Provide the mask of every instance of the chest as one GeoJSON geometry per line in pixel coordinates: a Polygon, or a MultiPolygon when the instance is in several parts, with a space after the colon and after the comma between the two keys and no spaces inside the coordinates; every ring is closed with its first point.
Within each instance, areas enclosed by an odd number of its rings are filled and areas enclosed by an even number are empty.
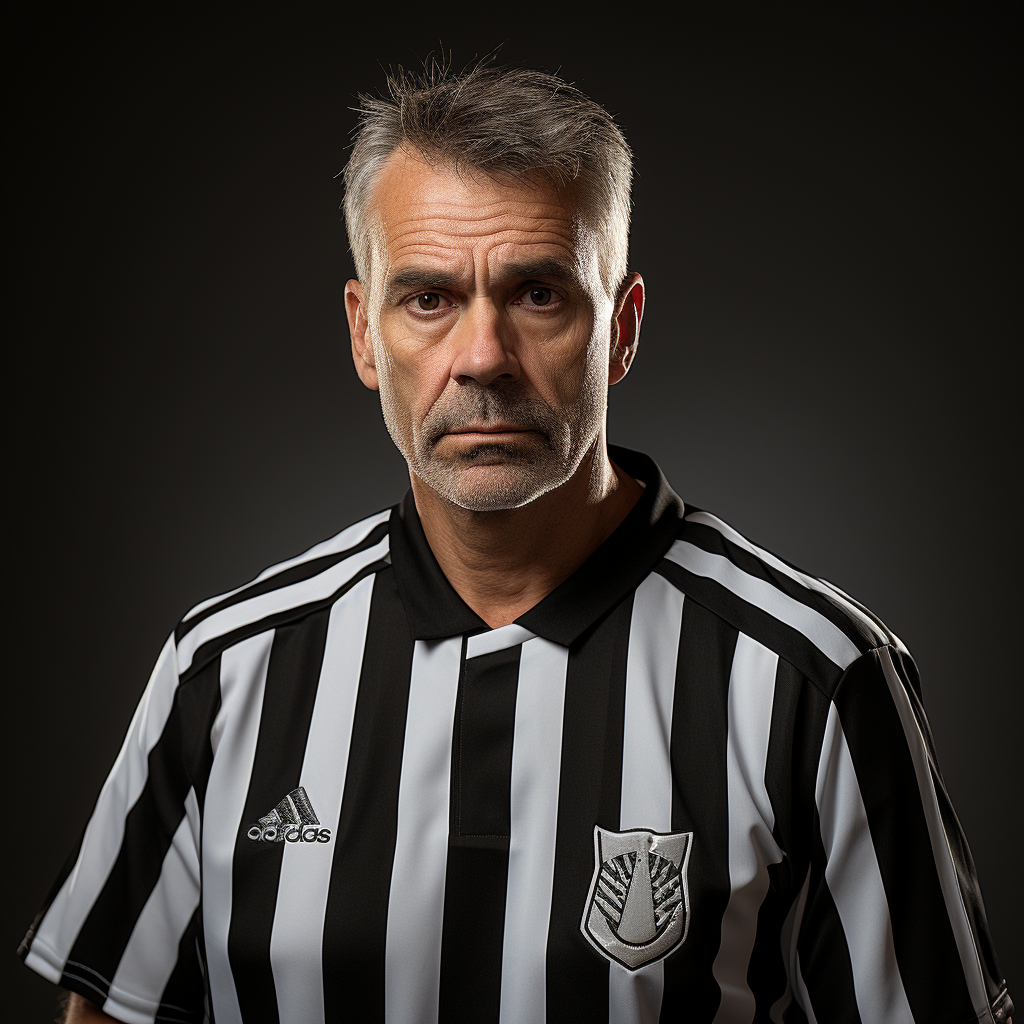
{"type": "MultiPolygon", "coordinates": [[[[411,1021],[426,1006],[441,1007],[441,1019],[459,1019],[460,1007],[492,1008],[523,1004],[523,1019],[573,1008],[614,983],[632,991],[647,972],[682,971],[708,983],[727,912],[739,947],[753,945],[757,914],[772,885],[771,867],[782,860],[757,772],[744,771],[768,734],[730,738],[729,695],[710,669],[699,687],[657,643],[623,645],[615,632],[575,651],[513,629],[475,645],[461,637],[413,644],[408,671],[348,674],[340,657],[338,675],[301,714],[281,702],[271,732],[261,724],[244,792],[231,765],[234,738],[226,731],[211,774],[211,790],[235,788],[233,813],[204,819],[204,919],[212,976],[262,978],[263,996],[301,1009],[306,992],[322,990],[326,1006],[366,999],[366,1020],[388,1005],[408,1007],[411,1021]],[[272,752],[272,736],[304,736],[291,750],[272,752]]],[[[770,675],[769,658],[757,670],[770,675]]]]}

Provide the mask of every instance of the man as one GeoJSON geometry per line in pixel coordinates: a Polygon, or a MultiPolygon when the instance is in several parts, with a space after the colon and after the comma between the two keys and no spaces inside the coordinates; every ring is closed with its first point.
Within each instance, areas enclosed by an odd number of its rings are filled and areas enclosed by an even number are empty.
{"type": "Polygon", "coordinates": [[[580,92],[542,73],[480,66],[460,76],[397,77],[390,99],[368,100],[346,175],[346,219],[358,276],[345,287],[353,357],[361,381],[379,392],[386,425],[410,467],[411,489],[402,502],[188,613],[169,638],[85,833],[21,949],[28,965],[73,992],[69,1020],[364,1021],[1007,1021],[1013,1009],[996,965],[969,852],[940,781],[910,653],[884,625],[834,586],[804,574],[677,497],[651,459],[605,442],[606,387],[624,377],[636,352],[645,299],[641,276],[626,271],[631,154],[610,116],[580,92]]]}

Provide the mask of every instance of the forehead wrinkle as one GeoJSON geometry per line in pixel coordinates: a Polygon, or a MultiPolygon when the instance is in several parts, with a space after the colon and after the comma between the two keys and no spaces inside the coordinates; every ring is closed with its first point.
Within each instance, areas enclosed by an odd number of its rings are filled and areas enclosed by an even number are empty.
{"type": "Polygon", "coordinates": [[[449,221],[432,215],[428,217],[412,218],[386,225],[385,229],[389,245],[403,245],[421,241],[438,245],[466,240],[494,237],[496,241],[505,242],[522,239],[524,244],[537,241],[552,240],[565,245],[572,245],[576,238],[577,233],[570,222],[550,219],[536,220],[525,224],[517,223],[496,225],[486,219],[478,219],[471,221],[449,221]]]}
{"type": "Polygon", "coordinates": [[[544,265],[544,275],[567,278],[570,283],[581,284],[587,275],[585,266],[589,261],[580,246],[586,247],[578,210],[562,196],[535,190],[521,195],[494,194],[485,189],[466,189],[430,182],[426,189],[390,190],[390,201],[381,204],[389,282],[385,285],[391,301],[399,299],[397,293],[415,280],[415,287],[431,287],[426,282],[435,274],[435,287],[454,287],[467,292],[491,287],[491,278],[504,281],[516,275],[516,270],[506,270],[504,264],[514,264],[519,268],[544,265]],[[406,266],[411,273],[402,276],[406,266]]]}
{"type": "Polygon", "coordinates": [[[543,179],[529,182],[500,180],[486,174],[463,175],[447,164],[436,166],[404,145],[390,156],[374,188],[374,205],[381,220],[390,263],[423,240],[440,248],[461,248],[485,236],[496,236],[494,241],[545,241],[574,251],[580,240],[580,209],[576,192],[543,179]]]}
{"type": "Polygon", "coordinates": [[[557,236],[524,239],[520,236],[508,237],[505,233],[467,239],[453,239],[449,237],[395,240],[389,248],[389,264],[392,270],[400,269],[400,265],[420,260],[441,266],[476,264],[482,261],[489,267],[496,262],[509,262],[524,263],[556,260],[561,263],[579,263],[581,255],[570,240],[557,236]]]}
{"type": "Polygon", "coordinates": [[[510,203],[506,200],[496,203],[479,203],[454,204],[441,201],[426,202],[421,200],[390,210],[385,218],[387,233],[397,236],[418,231],[459,235],[481,235],[514,232],[534,233],[543,230],[569,239],[576,230],[576,216],[569,210],[559,204],[510,203]]]}
{"type": "Polygon", "coordinates": [[[482,261],[489,267],[496,258],[503,261],[514,260],[519,263],[548,261],[567,262],[577,264],[579,260],[575,237],[547,231],[526,233],[515,229],[505,231],[453,236],[443,231],[429,231],[406,236],[391,237],[388,241],[389,263],[392,270],[397,272],[402,264],[422,258],[428,262],[443,265],[478,263],[482,261]]]}
{"type": "Polygon", "coordinates": [[[459,197],[453,197],[450,188],[431,190],[426,195],[400,194],[392,201],[400,211],[424,207],[450,214],[468,210],[485,218],[490,218],[524,210],[537,211],[539,215],[557,218],[571,218],[574,213],[573,205],[554,197],[544,198],[538,193],[531,192],[527,195],[505,195],[489,198],[477,192],[469,193],[459,197]]]}

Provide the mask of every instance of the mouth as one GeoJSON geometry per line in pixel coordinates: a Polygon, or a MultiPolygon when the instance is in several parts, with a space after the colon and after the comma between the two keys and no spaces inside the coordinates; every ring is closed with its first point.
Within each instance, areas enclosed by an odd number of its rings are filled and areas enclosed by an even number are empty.
{"type": "Polygon", "coordinates": [[[536,429],[501,423],[495,424],[473,424],[448,432],[448,436],[453,437],[470,439],[478,441],[490,439],[495,440],[504,439],[510,436],[528,433],[536,433],[536,429]]]}

